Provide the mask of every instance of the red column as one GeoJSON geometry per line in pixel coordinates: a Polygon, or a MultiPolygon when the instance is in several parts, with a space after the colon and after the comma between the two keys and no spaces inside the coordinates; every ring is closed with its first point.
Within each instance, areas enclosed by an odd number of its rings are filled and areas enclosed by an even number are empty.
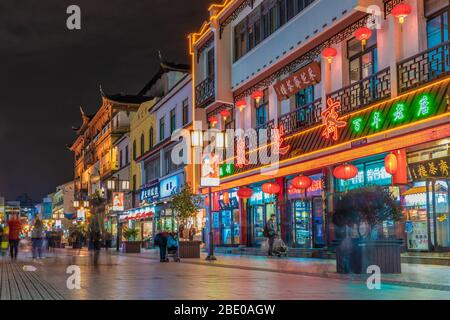
{"type": "Polygon", "coordinates": [[[286,242],[288,241],[288,236],[290,231],[289,224],[289,217],[288,213],[289,211],[286,205],[285,179],[286,178],[282,177],[276,179],[277,184],[281,187],[279,192],[277,196],[278,200],[277,204],[280,212],[280,234],[283,241],[286,242]]]}
{"type": "Polygon", "coordinates": [[[239,207],[240,215],[240,244],[243,245],[248,245],[247,241],[248,237],[247,235],[248,231],[247,218],[247,201],[249,200],[240,199],[239,207]]]}

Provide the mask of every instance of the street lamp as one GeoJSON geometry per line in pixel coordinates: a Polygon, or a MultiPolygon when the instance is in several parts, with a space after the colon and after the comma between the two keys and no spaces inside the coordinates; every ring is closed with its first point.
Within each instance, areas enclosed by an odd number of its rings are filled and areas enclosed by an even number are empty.
{"type": "MultiPolygon", "coordinates": [[[[213,203],[211,198],[212,192],[212,188],[208,186],[209,207],[208,205],[209,217],[209,248],[208,255],[205,260],[211,261],[218,260],[214,255],[214,244],[213,225],[212,221],[213,217],[212,214],[213,206],[212,208],[213,203]]],[[[203,146],[203,132],[199,130],[191,132],[191,143],[193,148],[197,148],[203,146]]],[[[225,143],[223,133],[221,139],[216,137],[216,145],[222,143],[222,145],[225,143]],[[217,140],[221,140],[220,142],[217,140]]]]}
{"type": "MultiPolygon", "coordinates": [[[[117,175],[117,179],[108,180],[107,183],[107,189],[111,191],[115,191],[118,192],[123,191],[127,191],[129,190],[129,186],[130,184],[128,180],[124,180],[120,181],[120,177],[121,176],[117,175]]],[[[121,231],[120,224],[120,215],[118,211],[116,215],[117,221],[117,228],[116,247],[116,251],[120,251],[120,240],[121,236],[120,229],[121,231]]]]}

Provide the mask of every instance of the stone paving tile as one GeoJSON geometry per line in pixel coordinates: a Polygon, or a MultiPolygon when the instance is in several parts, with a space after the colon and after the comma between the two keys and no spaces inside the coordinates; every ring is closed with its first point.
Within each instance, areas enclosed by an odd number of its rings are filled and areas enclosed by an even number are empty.
{"type": "Polygon", "coordinates": [[[120,256],[108,256],[103,252],[100,261],[100,265],[96,268],[89,264],[90,258],[88,252],[82,252],[80,256],[73,256],[73,252],[69,250],[62,250],[55,255],[47,258],[38,268],[39,276],[50,283],[67,299],[205,299],[235,299],[239,300],[254,299],[411,299],[450,299],[450,292],[406,287],[383,284],[381,290],[368,290],[364,284],[351,282],[339,279],[329,279],[276,272],[257,271],[232,268],[213,267],[206,265],[195,265],[185,261],[181,263],[161,263],[157,260],[151,259],[152,253],[147,253],[148,257],[143,259],[132,255],[120,256]],[[81,290],[68,290],[66,286],[66,266],[75,263],[81,267],[81,290]]]}
{"type": "MultiPolygon", "coordinates": [[[[308,275],[349,280],[359,280],[364,281],[368,276],[346,275],[341,275],[336,273],[336,269],[335,260],[304,258],[271,258],[258,256],[218,254],[218,261],[211,262],[203,261],[206,254],[202,253],[202,259],[183,259],[188,263],[226,267],[240,268],[259,271],[264,270],[275,272],[288,273],[303,275],[308,275]]],[[[382,275],[382,280],[392,284],[398,284],[422,288],[427,288],[443,290],[450,290],[450,266],[423,265],[417,264],[404,264],[402,266],[402,274],[386,274],[382,275]]],[[[158,259],[158,250],[151,250],[138,254],[133,256],[154,259],[158,259]]]]}

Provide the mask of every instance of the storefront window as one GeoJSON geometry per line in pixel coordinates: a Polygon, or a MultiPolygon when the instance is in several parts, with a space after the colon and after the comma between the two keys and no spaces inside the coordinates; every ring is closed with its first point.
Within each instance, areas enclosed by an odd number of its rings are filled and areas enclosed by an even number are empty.
{"type": "Polygon", "coordinates": [[[386,172],[384,165],[384,160],[379,161],[371,162],[360,164],[355,165],[358,169],[358,175],[354,178],[346,181],[337,179],[337,189],[339,192],[360,188],[366,185],[376,185],[387,186],[391,184],[392,176],[386,172]]]}

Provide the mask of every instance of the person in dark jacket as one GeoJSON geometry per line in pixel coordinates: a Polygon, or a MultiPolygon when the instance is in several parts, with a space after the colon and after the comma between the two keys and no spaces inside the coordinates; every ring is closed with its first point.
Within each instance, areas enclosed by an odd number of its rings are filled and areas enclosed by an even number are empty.
{"type": "Polygon", "coordinates": [[[269,248],[268,251],[268,256],[273,256],[273,247],[275,238],[277,234],[276,230],[276,218],[275,214],[272,214],[270,218],[267,222],[266,227],[266,236],[268,239],[269,248]]]}
{"type": "Polygon", "coordinates": [[[169,235],[166,231],[161,231],[163,232],[157,232],[157,233],[154,240],[154,244],[158,246],[159,247],[160,255],[160,262],[166,262],[170,261],[166,258],[167,248],[167,243],[169,235]]]}

